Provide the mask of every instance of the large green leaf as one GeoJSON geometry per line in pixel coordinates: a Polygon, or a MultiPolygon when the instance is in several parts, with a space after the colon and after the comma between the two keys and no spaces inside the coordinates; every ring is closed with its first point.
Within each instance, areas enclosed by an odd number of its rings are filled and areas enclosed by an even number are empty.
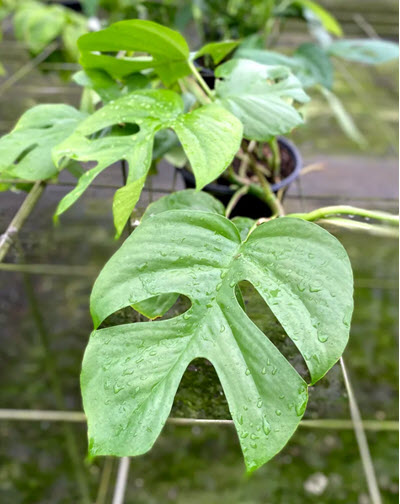
{"type": "Polygon", "coordinates": [[[45,180],[57,174],[58,170],[53,161],[51,155],[52,148],[68,137],[86,116],[71,106],[60,104],[37,105],[23,114],[12,131],[0,139],[0,173],[17,178],[29,180],[45,180]]]}
{"type": "Polygon", "coordinates": [[[78,44],[81,54],[81,63],[84,68],[105,70],[114,77],[121,77],[145,69],[154,69],[165,84],[169,85],[182,77],[191,73],[188,63],[189,57],[189,49],[185,40],[179,33],[175,31],[151,21],[137,19],[118,22],[103,30],[85,35],[79,39],[78,44]],[[151,56],[133,55],[116,57],[97,53],[101,52],[114,52],[118,53],[122,51],[144,53],[151,56]]]}
{"type": "Polygon", "coordinates": [[[395,59],[399,58],[399,47],[396,43],[379,39],[375,40],[369,39],[355,39],[351,40],[339,40],[332,42],[328,48],[328,52],[333,55],[347,60],[352,61],[370,64],[377,64],[386,62],[395,59]]]}
{"type": "Polygon", "coordinates": [[[308,97],[304,91],[299,80],[293,75],[287,67],[263,65],[250,60],[234,59],[216,68],[216,76],[219,78],[216,83],[216,92],[219,102],[240,119],[244,127],[244,136],[249,139],[260,141],[265,141],[277,135],[287,133],[295,127],[303,123],[303,118],[293,105],[293,101],[304,103],[308,101],[308,97]]]}
{"type": "Polygon", "coordinates": [[[176,292],[187,296],[193,305],[184,314],[168,320],[123,325],[94,330],[84,356],[81,379],[84,407],[89,427],[89,448],[92,455],[132,456],[144,453],[151,448],[167,419],[180,380],[189,363],[197,357],[208,358],[215,367],[226,395],[249,471],[258,468],[283,448],[299,424],[307,403],[307,384],[271,342],[246,315],[235,296],[235,287],[242,279],[251,282],[269,306],[305,359],[314,384],[338,360],[347,342],[353,304],[352,297],[353,282],[351,268],[346,252],[336,239],[317,225],[293,218],[280,218],[258,226],[243,243],[234,224],[223,216],[207,212],[171,210],[153,216],[142,223],[108,262],[95,283],[91,298],[91,312],[96,329],[110,313],[152,297],[176,292]]]}
{"type": "Polygon", "coordinates": [[[82,176],[74,190],[65,196],[59,205],[56,214],[60,214],[73,204],[99,173],[112,164],[120,160],[126,160],[130,166],[127,184],[116,192],[113,203],[114,221],[118,236],[122,231],[124,226],[140,196],[151,163],[154,138],[157,131],[166,128],[172,128],[176,133],[191,164],[196,180],[198,190],[219,176],[230,163],[239,148],[242,135],[242,124],[225,109],[215,104],[206,105],[184,115],[184,103],[179,95],[169,90],[141,90],[121,98],[107,105],[85,120],[68,139],[56,148],[54,152],[55,159],[59,160],[65,156],[72,159],[83,161],[94,161],[98,164],[82,176]],[[125,123],[136,124],[140,131],[116,137],[112,128],[110,134],[92,138],[93,133],[125,123]]]}

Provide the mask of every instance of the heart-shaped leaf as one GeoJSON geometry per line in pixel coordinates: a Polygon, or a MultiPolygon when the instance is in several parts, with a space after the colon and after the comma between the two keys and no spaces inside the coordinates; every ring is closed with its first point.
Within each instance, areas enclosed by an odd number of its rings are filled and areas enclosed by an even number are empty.
{"type": "Polygon", "coordinates": [[[208,358],[215,367],[226,395],[249,471],[258,468],[283,448],[299,424],[307,403],[307,384],[271,342],[244,313],[235,294],[236,286],[242,279],[251,282],[276,316],[305,359],[314,384],[338,360],[347,342],[353,304],[352,297],[353,282],[351,268],[346,252],[336,239],[317,225],[293,218],[280,218],[258,226],[243,242],[236,226],[223,216],[208,212],[169,210],[147,219],[136,229],[104,267],[94,286],[91,298],[91,310],[95,327],[117,310],[153,297],[174,292],[187,296],[193,304],[188,311],[172,319],[123,325],[94,330],[84,356],[81,379],[84,406],[89,426],[89,447],[92,455],[134,456],[144,453],[151,448],[167,419],[180,380],[189,363],[197,357],[208,358]]]}
{"type": "Polygon", "coordinates": [[[113,203],[114,221],[118,236],[122,231],[124,226],[140,196],[151,162],[154,136],[157,131],[166,128],[172,128],[176,133],[191,164],[196,180],[198,190],[219,176],[230,163],[239,148],[242,135],[242,126],[239,120],[224,108],[215,104],[204,106],[185,114],[183,102],[179,95],[169,90],[141,90],[121,98],[107,105],[85,120],[68,139],[56,148],[54,152],[55,159],[60,160],[63,156],[82,161],[96,161],[97,165],[82,176],[74,190],[65,196],[58,206],[56,214],[61,214],[80,196],[98,174],[113,163],[125,159],[129,165],[127,184],[116,192],[113,203]],[[91,138],[94,133],[116,125],[136,124],[139,131],[116,137],[111,128],[111,135],[91,138]]]}
{"type": "Polygon", "coordinates": [[[105,29],[84,35],[79,39],[78,44],[81,54],[80,62],[85,69],[99,69],[107,71],[113,77],[123,77],[129,74],[146,69],[154,69],[166,86],[191,73],[188,63],[189,57],[189,48],[184,38],[177,32],[151,21],[134,19],[115,23],[105,29]],[[114,52],[119,53],[121,51],[145,53],[151,56],[124,56],[116,57],[104,54],[98,52],[114,52]]]}
{"type": "Polygon", "coordinates": [[[59,172],[52,159],[51,154],[52,148],[68,137],[86,116],[71,106],[60,104],[52,105],[39,105],[30,109],[23,114],[12,131],[0,139],[0,173],[12,177],[29,180],[44,180],[52,177],[59,172]]]}
{"type": "Polygon", "coordinates": [[[218,101],[240,119],[244,127],[244,136],[249,139],[260,141],[267,141],[276,135],[288,133],[293,128],[303,123],[302,117],[293,105],[292,101],[304,102],[308,101],[308,97],[304,91],[299,80],[295,77],[287,67],[279,66],[266,66],[250,60],[234,59],[218,67],[215,72],[218,79],[216,83],[216,94],[219,99],[218,101]]]}

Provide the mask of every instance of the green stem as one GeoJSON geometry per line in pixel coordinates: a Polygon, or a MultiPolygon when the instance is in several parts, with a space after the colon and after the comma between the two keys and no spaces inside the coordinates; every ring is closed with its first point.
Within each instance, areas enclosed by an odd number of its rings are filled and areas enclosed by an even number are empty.
{"type": "Polygon", "coordinates": [[[213,93],[209,87],[200,74],[192,61],[189,61],[189,66],[193,74],[208,97],[212,100],[214,99],[213,93]]]}
{"type": "Polygon", "coordinates": [[[262,172],[255,163],[254,168],[258,177],[264,192],[265,196],[265,200],[268,204],[272,211],[272,218],[282,216],[284,215],[284,211],[278,199],[272,190],[270,185],[266,178],[262,172]]]}
{"type": "Polygon", "coordinates": [[[309,221],[315,221],[326,218],[335,217],[339,215],[356,216],[365,217],[363,218],[378,220],[394,226],[399,226],[399,216],[393,215],[385,212],[369,210],[346,205],[341,205],[339,206],[329,206],[320,208],[307,213],[296,213],[290,214],[287,216],[298,218],[309,221]]]}
{"type": "Polygon", "coordinates": [[[41,196],[45,187],[45,183],[40,181],[35,183],[16,214],[12,220],[4,234],[0,235],[0,262],[2,262],[19,231],[33,210],[41,196]]]}
{"type": "Polygon", "coordinates": [[[197,82],[190,77],[185,79],[185,83],[188,89],[202,105],[210,104],[210,100],[208,96],[203,90],[197,82]]]}
{"type": "Polygon", "coordinates": [[[253,195],[263,201],[268,205],[271,210],[273,218],[283,214],[282,208],[280,204],[267,181],[264,187],[256,184],[250,183],[246,180],[242,179],[236,175],[231,167],[229,168],[225,174],[225,176],[230,182],[239,186],[239,187],[246,186],[248,187],[248,193],[253,195]]]}
{"type": "Polygon", "coordinates": [[[274,179],[278,178],[280,174],[281,166],[281,159],[280,155],[279,144],[276,137],[269,142],[272,154],[272,170],[274,179]]]}
{"type": "Polygon", "coordinates": [[[228,204],[226,208],[225,215],[226,218],[230,218],[229,217],[232,211],[242,196],[246,194],[248,191],[248,186],[243,185],[245,186],[240,187],[233,195],[228,204]]]}

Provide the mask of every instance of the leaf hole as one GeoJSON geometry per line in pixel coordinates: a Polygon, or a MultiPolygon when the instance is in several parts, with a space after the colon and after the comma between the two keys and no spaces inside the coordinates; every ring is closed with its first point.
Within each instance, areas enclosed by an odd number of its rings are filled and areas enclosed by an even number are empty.
{"type": "Polygon", "coordinates": [[[37,143],[31,145],[22,151],[15,160],[14,163],[16,165],[20,163],[23,159],[27,157],[29,153],[33,151],[38,145],[37,143]]]}
{"type": "Polygon", "coordinates": [[[222,388],[219,378],[213,365],[207,359],[201,358],[196,358],[188,366],[183,376],[174,400],[171,416],[176,417],[225,419],[231,418],[227,401],[222,388]]]}
{"type": "Polygon", "coordinates": [[[152,320],[152,323],[173,318],[186,313],[191,307],[191,302],[187,296],[171,293],[153,297],[131,306],[121,309],[107,317],[100,327],[102,328],[145,321],[152,320]]]}
{"type": "Polygon", "coordinates": [[[100,129],[86,136],[87,140],[93,140],[101,138],[110,137],[117,137],[132,136],[136,134],[140,131],[139,125],[135,123],[126,122],[124,123],[115,124],[106,128],[100,129]]]}
{"type": "MultiPolygon", "coordinates": [[[[303,357],[292,340],[289,338],[284,329],[267,304],[252,284],[247,281],[243,281],[238,284],[243,300],[246,314],[255,325],[262,331],[284,356],[302,377],[307,382],[311,381],[308,369],[303,357]]],[[[236,291],[236,296],[240,305],[242,304],[236,291]]]]}

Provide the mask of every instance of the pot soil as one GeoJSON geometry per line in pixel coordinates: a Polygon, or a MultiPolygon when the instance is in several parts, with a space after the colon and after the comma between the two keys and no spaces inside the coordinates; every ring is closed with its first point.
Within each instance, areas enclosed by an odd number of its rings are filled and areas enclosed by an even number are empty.
{"type": "MultiPolygon", "coordinates": [[[[281,164],[280,181],[270,185],[275,194],[280,192],[282,202],[289,186],[299,177],[302,166],[302,162],[300,154],[296,146],[287,139],[279,136],[278,141],[281,159],[281,164]]],[[[231,217],[238,216],[243,216],[255,219],[262,217],[267,217],[271,215],[271,211],[268,205],[252,194],[245,194],[240,199],[231,213],[231,217]]],[[[226,206],[235,192],[231,187],[232,183],[220,176],[216,181],[205,186],[203,190],[211,194],[222,202],[226,206]]],[[[179,169],[185,184],[186,188],[195,188],[195,179],[191,171],[185,168],[179,169]]],[[[240,164],[240,159],[235,159],[233,163],[234,170],[238,168],[240,164]]]]}

